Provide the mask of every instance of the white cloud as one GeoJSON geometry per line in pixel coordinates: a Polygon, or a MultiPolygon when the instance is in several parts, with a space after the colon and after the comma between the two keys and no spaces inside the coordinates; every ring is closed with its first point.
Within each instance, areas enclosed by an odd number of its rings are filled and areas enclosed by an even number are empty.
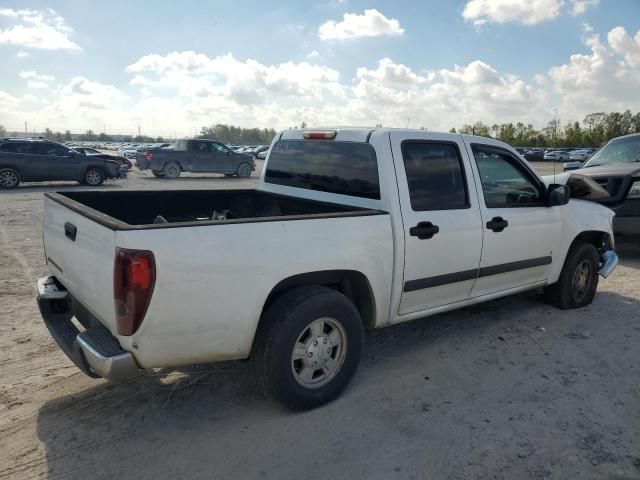
{"type": "Polygon", "coordinates": [[[23,51],[19,51],[18,53],[17,51],[16,57],[20,59],[28,58],[32,55],[27,52],[23,51]]]}
{"type": "Polygon", "coordinates": [[[54,50],[80,50],[79,46],[69,38],[73,31],[66,23],[64,19],[51,9],[39,10],[29,10],[25,9],[17,10],[5,8],[0,10],[0,17],[5,17],[13,24],[5,28],[0,28],[0,45],[14,45],[27,48],[54,50]]]}
{"type": "Polygon", "coordinates": [[[313,50],[308,54],[306,56],[307,59],[310,59],[315,58],[320,56],[320,54],[317,50],[313,50]]]}
{"type": "Polygon", "coordinates": [[[24,79],[30,79],[43,82],[50,82],[56,79],[53,75],[48,75],[38,74],[36,71],[32,70],[30,71],[21,71],[19,74],[20,77],[24,79]]]}
{"type": "Polygon", "coordinates": [[[341,40],[364,37],[391,36],[398,36],[403,35],[404,31],[397,19],[390,19],[375,9],[366,9],[362,15],[349,13],[344,14],[343,20],[338,22],[330,20],[324,23],[320,26],[318,31],[320,39],[325,40],[341,40]]]}
{"type": "Polygon", "coordinates": [[[589,8],[598,4],[600,0],[467,0],[462,14],[464,19],[478,27],[488,23],[515,23],[529,26],[534,25],[557,18],[567,6],[572,15],[581,15],[589,8]]]}
{"type": "Polygon", "coordinates": [[[622,27],[616,27],[607,34],[607,43],[602,42],[599,35],[595,34],[586,39],[586,44],[592,51],[588,54],[580,54],[572,55],[568,63],[549,69],[548,76],[555,93],[560,96],[562,109],[566,112],[565,117],[578,118],[586,112],[603,111],[623,111],[627,109],[640,110],[640,98],[637,93],[640,89],[640,30],[633,40],[622,27]]]}
{"type": "Polygon", "coordinates": [[[622,55],[629,66],[634,67],[640,66],[640,31],[637,32],[634,38],[629,35],[623,27],[618,26],[610,31],[607,36],[607,39],[613,51],[620,55],[622,55]]]}
{"type": "Polygon", "coordinates": [[[599,0],[571,0],[571,15],[577,15],[584,14],[588,8],[598,5],[599,0]]]}
{"type": "Polygon", "coordinates": [[[27,82],[27,88],[34,89],[44,89],[49,88],[49,84],[45,82],[41,81],[40,81],[31,80],[27,82]]]}

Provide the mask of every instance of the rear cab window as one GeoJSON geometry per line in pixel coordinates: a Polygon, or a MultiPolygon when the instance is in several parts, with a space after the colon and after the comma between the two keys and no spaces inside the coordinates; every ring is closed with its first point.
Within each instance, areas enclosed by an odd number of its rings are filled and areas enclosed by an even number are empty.
{"type": "Polygon", "coordinates": [[[369,143],[353,142],[344,142],[329,140],[279,140],[273,146],[265,174],[265,182],[280,185],[371,199],[380,199],[380,190],[377,160],[374,148],[369,143]]]}

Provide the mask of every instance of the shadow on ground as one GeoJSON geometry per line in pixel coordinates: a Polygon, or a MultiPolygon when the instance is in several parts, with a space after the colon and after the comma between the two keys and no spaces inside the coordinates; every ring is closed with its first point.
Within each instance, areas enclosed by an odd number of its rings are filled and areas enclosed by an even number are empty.
{"type": "Polygon", "coordinates": [[[165,478],[541,478],[638,478],[640,471],[638,445],[640,428],[638,359],[640,355],[639,300],[604,291],[589,308],[562,312],[543,304],[534,292],[368,333],[361,368],[349,389],[337,401],[313,411],[295,414],[285,410],[263,396],[247,362],[195,366],[182,371],[155,371],[123,383],[101,383],[84,391],[46,403],[38,413],[38,438],[45,444],[48,478],[165,478]]]}

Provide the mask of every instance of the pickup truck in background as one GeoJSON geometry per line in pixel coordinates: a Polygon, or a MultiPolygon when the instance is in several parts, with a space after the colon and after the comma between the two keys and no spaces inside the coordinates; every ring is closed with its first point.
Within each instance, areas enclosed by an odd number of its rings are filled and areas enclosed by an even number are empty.
{"type": "Polygon", "coordinates": [[[248,178],[255,169],[255,160],[252,155],[236,153],[225,145],[217,141],[202,139],[188,139],[176,141],[174,149],[155,149],[137,153],[136,158],[136,166],[141,170],[151,170],[156,177],[175,179],[179,177],[181,172],[220,173],[229,176],[237,176],[241,178],[248,178]]]}
{"type": "Polygon", "coordinates": [[[285,130],[274,139],[257,190],[70,192],[45,194],[44,247],[51,275],[37,281],[38,301],[42,316],[54,339],[76,365],[88,375],[115,380],[131,376],[143,369],[249,358],[265,390],[290,409],[314,408],[339,396],[355,373],[361,357],[364,331],[411,320],[542,287],[547,301],[562,309],[582,307],[594,300],[599,274],[605,277],[617,266],[611,226],[613,211],[592,202],[570,199],[568,185],[547,184],[510,146],[489,138],[414,130],[336,128],[327,130],[285,130]]]}
{"type": "Polygon", "coordinates": [[[593,195],[594,189],[589,190],[589,200],[599,203],[613,210],[615,214],[613,221],[613,231],[616,236],[640,238],[640,134],[633,134],[612,139],[595,153],[578,169],[571,169],[572,175],[590,178],[602,188],[602,195],[593,195]]]}

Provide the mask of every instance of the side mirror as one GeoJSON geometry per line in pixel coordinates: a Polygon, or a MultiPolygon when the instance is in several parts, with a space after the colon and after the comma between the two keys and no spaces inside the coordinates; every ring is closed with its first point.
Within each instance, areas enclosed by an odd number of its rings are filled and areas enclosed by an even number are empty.
{"type": "Polygon", "coordinates": [[[556,206],[565,205],[569,202],[570,196],[570,189],[567,185],[555,184],[551,184],[548,188],[548,195],[547,195],[549,207],[556,206]]]}

